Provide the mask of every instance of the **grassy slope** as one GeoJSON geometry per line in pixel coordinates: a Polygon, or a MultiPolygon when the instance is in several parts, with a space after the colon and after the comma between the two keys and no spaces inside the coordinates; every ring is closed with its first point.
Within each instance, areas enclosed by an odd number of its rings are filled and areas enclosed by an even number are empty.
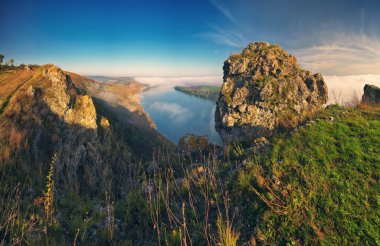
{"type": "Polygon", "coordinates": [[[235,143],[229,160],[214,160],[204,161],[201,167],[193,168],[189,167],[183,179],[170,178],[172,170],[161,168],[157,176],[163,176],[162,181],[157,181],[155,189],[159,191],[154,200],[164,208],[168,206],[168,213],[163,209],[157,219],[160,230],[160,237],[171,242],[178,242],[185,237],[195,245],[207,245],[206,238],[214,244],[226,242],[226,238],[234,238],[238,235],[238,245],[378,245],[380,241],[379,229],[380,219],[380,191],[379,187],[380,167],[380,110],[344,109],[336,106],[332,106],[313,117],[309,123],[291,132],[281,131],[271,140],[271,144],[253,154],[247,154],[249,150],[235,143]],[[185,236],[179,236],[180,230],[184,230],[180,223],[167,224],[171,221],[173,210],[176,218],[186,218],[189,233],[185,236]],[[221,226],[217,219],[222,216],[225,225],[221,226]],[[181,210],[182,206],[186,208],[185,217],[181,210]],[[164,191],[160,195],[160,190],[168,191],[168,196],[164,191]],[[177,183],[182,184],[176,189],[177,183]]]}
{"type": "Polygon", "coordinates": [[[242,226],[246,223],[256,227],[254,235],[256,239],[267,243],[318,244],[322,242],[330,244],[342,244],[371,245],[380,243],[379,227],[380,223],[380,188],[379,184],[380,170],[380,111],[375,111],[351,109],[347,110],[333,107],[320,114],[315,123],[303,127],[292,134],[282,134],[274,137],[272,150],[260,156],[258,161],[252,161],[247,164],[245,171],[240,171],[236,178],[231,182],[235,186],[236,202],[241,202],[245,199],[257,200],[259,194],[263,196],[259,205],[255,202],[247,204],[246,212],[249,219],[240,222],[242,226]],[[252,224],[253,220],[252,214],[257,214],[258,224],[252,224]]]}

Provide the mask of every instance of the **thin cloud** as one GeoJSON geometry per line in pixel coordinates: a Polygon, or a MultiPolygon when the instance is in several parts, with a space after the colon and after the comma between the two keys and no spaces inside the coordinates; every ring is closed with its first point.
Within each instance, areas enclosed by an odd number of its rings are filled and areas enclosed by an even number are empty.
{"type": "Polygon", "coordinates": [[[237,20],[231,13],[229,9],[218,0],[210,0],[210,3],[220,12],[232,23],[233,23],[235,27],[234,29],[226,28],[221,28],[215,25],[209,24],[210,31],[198,34],[195,36],[197,37],[213,41],[213,42],[218,44],[223,45],[234,48],[241,48],[245,46],[247,42],[241,33],[237,32],[237,28],[238,24],[237,20]]]}
{"type": "Polygon", "coordinates": [[[308,69],[328,75],[349,75],[372,74],[380,74],[380,40],[368,37],[369,36],[351,36],[341,35],[330,41],[331,42],[302,49],[295,50],[294,53],[304,68],[308,69]]]}
{"type": "Polygon", "coordinates": [[[210,0],[210,3],[216,7],[225,17],[235,24],[237,23],[237,21],[231,13],[226,7],[222,5],[220,1],[216,0],[210,0]]]}
{"type": "Polygon", "coordinates": [[[225,45],[234,48],[241,48],[245,46],[247,42],[243,36],[239,33],[235,31],[231,31],[227,29],[223,29],[217,26],[213,25],[210,24],[211,31],[203,33],[198,34],[195,36],[202,38],[210,40],[218,44],[225,45]]]}

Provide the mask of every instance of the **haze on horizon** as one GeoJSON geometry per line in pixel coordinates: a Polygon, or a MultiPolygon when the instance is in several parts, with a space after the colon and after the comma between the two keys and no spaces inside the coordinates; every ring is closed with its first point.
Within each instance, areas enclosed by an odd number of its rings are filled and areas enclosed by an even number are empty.
{"type": "Polygon", "coordinates": [[[7,58],[14,58],[16,63],[37,64],[53,63],[67,70],[86,75],[129,76],[218,76],[222,75],[222,64],[229,54],[238,52],[250,42],[265,41],[279,44],[288,51],[296,56],[303,67],[327,76],[365,75],[369,74],[380,75],[380,0],[312,0],[308,1],[300,0],[287,1],[275,0],[262,1],[226,0],[196,0],[192,1],[176,0],[113,1],[99,0],[85,1],[71,0],[59,1],[43,0],[1,0],[0,5],[0,50],[7,58]]]}

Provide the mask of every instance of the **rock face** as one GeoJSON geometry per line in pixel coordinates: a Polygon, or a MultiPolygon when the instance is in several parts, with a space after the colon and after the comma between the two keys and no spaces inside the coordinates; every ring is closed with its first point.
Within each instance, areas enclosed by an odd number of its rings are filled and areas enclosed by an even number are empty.
{"type": "Polygon", "coordinates": [[[89,129],[97,129],[97,117],[95,107],[92,98],[87,95],[76,95],[75,88],[69,79],[69,77],[59,68],[53,65],[44,65],[43,75],[51,80],[51,85],[47,89],[43,97],[44,102],[50,107],[51,111],[59,116],[66,122],[70,124],[76,124],[89,129]]]}
{"type": "Polygon", "coordinates": [[[251,141],[257,138],[270,136],[278,126],[293,127],[306,115],[318,109],[327,102],[328,96],[327,87],[321,74],[313,74],[300,68],[294,56],[288,54],[279,46],[266,43],[251,43],[239,54],[230,56],[225,62],[223,68],[224,72],[223,83],[216,111],[216,128],[225,143],[229,141],[251,141]]]}
{"type": "Polygon", "coordinates": [[[180,139],[177,148],[177,152],[187,152],[185,153],[197,152],[206,150],[209,147],[208,138],[207,136],[199,136],[192,134],[188,134],[186,135],[180,139]]]}
{"type": "Polygon", "coordinates": [[[380,88],[374,85],[372,85],[366,84],[364,87],[364,93],[362,98],[362,102],[365,104],[373,106],[380,106],[380,88]]]}

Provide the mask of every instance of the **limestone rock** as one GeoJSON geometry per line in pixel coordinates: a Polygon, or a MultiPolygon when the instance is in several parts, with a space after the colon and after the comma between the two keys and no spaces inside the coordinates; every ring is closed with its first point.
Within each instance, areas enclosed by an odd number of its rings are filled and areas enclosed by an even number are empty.
{"type": "Polygon", "coordinates": [[[208,142],[208,137],[206,136],[199,136],[192,134],[188,134],[186,135],[180,139],[177,148],[177,152],[188,152],[186,153],[192,152],[203,151],[207,149],[209,145],[208,142]]]}
{"type": "Polygon", "coordinates": [[[110,127],[110,123],[108,119],[107,118],[102,116],[100,120],[100,126],[104,128],[108,128],[110,127]]]}
{"type": "Polygon", "coordinates": [[[306,115],[320,108],[327,102],[328,96],[327,87],[321,74],[313,74],[300,68],[294,56],[290,55],[278,46],[265,43],[251,43],[239,54],[230,56],[225,62],[223,68],[224,72],[223,83],[216,111],[216,128],[225,143],[230,140],[235,141],[252,141],[257,138],[270,136],[278,126],[293,127],[306,115]]]}
{"type": "Polygon", "coordinates": [[[364,87],[364,93],[362,97],[362,102],[365,104],[373,106],[380,106],[380,88],[374,85],[372,85],[366,84],[364,87]]]}
{"type": "Polygon", "coordinates": [[[51,64],[43,66],[43,75],[51,80],[51,85],[47,89],[44,98],[45,103],[50,107],[51,111],[62,117],[65,122],[72,124],[76,124],[86,128],[97,129],[96,116],[96,110],[92,99],[87,95],[75,95],[77,94],[71,91],[74,90],[74,86],[68,78],[70,77],[59,68],[51,64]]]}
{"type": "Polygon", "coordinates": [[[95,106],[90,96],[84,95],[85,96],[78,95],[77,97],[76,95],[76,100],[73,109],[69,109],[67,113],[66,112],[65,120],[69,123],[73,124],[77,124],[86,128],[90,128],[94,129],[98,127],[96,122],[97,116],[95,106]]]}
{"type": "Polygon", "coordinates": [[[35,90],[32,85],[30,86],[29,86],[27,90],[26,91],[26,92],[28,95],[33,97],[35,93],[35,90]]]}
{"type": "Polygon", "coordinates": [[[51,81],[51,85],[47,89],[43,99],[53,112],[57,114],[58,116],[63,117],[65,113],[68,109],[70,101],[70,95],[67,93],[69,89],[69,85],[64,74],[62,70],[55,66],[50,64],[43,67],[43,76],[47,77],[51,81]]]}

